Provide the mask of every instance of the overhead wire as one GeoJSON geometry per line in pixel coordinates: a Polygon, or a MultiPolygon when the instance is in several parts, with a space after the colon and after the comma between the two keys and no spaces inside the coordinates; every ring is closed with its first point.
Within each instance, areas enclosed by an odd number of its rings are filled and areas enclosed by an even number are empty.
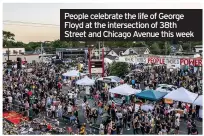
{"type": "Polygon", "coordinates": [[[13,25],[26,26],[41,27],[60,27],[60,25],[54,24],[50,24],[40,23],[30,22],[16,21],[8,20],[4,20],[3,23],[5,25],[13,25]]]}

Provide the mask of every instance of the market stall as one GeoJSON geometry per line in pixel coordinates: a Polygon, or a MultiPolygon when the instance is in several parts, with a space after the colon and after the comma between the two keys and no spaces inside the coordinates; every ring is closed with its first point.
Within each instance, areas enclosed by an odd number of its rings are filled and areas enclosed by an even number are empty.
{"type": "Polygon", "coordinates": [[[166,99],[170,99],[176,101],[184,102],[189,103],[193,103],[197,97],[199,95],[194,93],[193,93],[189,91],[182,87],[180,88],[179,88],[167,94],[164,98],[166,99]]]}
{"type": "Polygon", "coordinates": [[[78,87],[82,89],[78,89],[81,90],[85,89],[86,94],[89,95],[90,95],[90,86],[94,85],[95,83],[95,81],[86,76],[85,77],[81,79],[76,81],[76,84],[80,86],[78,87]]]}
{"type": "Polygon", "coordinates": [[[119,85],[124,82],[122,79],[116,76],[110,76],[106,77],[103,77],[96,79],[97,83],[96,81],[98,89],[103,89],[107,91],[111,88],[113,88],[119,85]]]}
{"type": "Polygon", "coordinates": [[[106,81],[113,83],[119,83],[123,81],[122,79],[116,76],[110,76],[106,77],[102,77],[97,79],[97,81],[101,81],[108,82],[106,81]]]}
{"type": "Polygon", "coordinates": [[[148,100],[155,101],[162,99],[167,93],[166,92],[162,92],[151,90],[144,90],[146,91],[142,91],[141,93],[136,94],[136,97],[148,100]]]}
{"type": "Polygon", "coordinates": [[[85,76],[85,77],[77,81],[76,82],[77,85],[88,86],[94,85],[95,81],[91,79],[87,76],[85,76]]]}
{"type": "Polygon", "coordinates": [[[130,99],[130,95],[136,94],[141,92],[141,90],[137,90],[132,88],[131,86],[127,84],[122,84],[124,85],[121,85],[109,90],[109,94],[110,93],[112,94],[112,98],[116,103],[121,104],[123,100],[122,101],[121,97],[125,96],[125,99],[128,103],[130,99]]]}

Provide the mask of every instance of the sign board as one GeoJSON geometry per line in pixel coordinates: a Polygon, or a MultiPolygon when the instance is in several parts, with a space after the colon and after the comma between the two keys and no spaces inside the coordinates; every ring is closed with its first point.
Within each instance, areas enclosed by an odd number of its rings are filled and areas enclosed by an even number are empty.
{"type": "Polygon", "coordinates": [[[164,58],[154,57],[149,57],[148,60],[148,64],[161,64],[161,65],[165,64],[165,60],[164,62],[165,59],[164,58]]]}
{"type": "Polygon", "coordinates": [[[119,57],[118,61],[121,62],[133,63],[137,63],[154,64],[164,65],[165,64],[168,66],[166,67],[170,66],[168,67],[175,66],[177,68],[178,68],[183,65],[191,66],[189,65],[191,65],[195,67],[201,67],[202,65],[202,59],[200,58],[192,58],[180,56],[170,56],[172,57],[166,56],[159,56],[143,57],[137,57],[137,55],[130,55],[128,56],[123,56],[119,57]]]}
{"type": "Polygon", "coordinates": [[[102,73],[102,68],[91,68],[91,73],[96,74],[102,73]]]}
{"type": "Polygon", "coordinates": [[[193,66],[200,67],[202,66],[202,59],[192,58],[181,58],[180,61],[180,65],[186,65],[191,66],[189,65],[193,66]]]}

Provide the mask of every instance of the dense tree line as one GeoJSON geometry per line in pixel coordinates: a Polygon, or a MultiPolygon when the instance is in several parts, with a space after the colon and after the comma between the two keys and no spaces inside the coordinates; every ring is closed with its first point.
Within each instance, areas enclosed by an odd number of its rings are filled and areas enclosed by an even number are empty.
{"type": "MultiPolygon", "coordinates": [[[[111,48],[118,47],[142,47],[144,46],[149,48],[152,54],[169,54],[171,51],[171,45],[176,43],[172,42],[174,41],[133,41],[107,41],[103,43],[105,45],[103,46],[113,47],[111,48]]],[[[25,43],[17,41],[15,41],[15,34],[11,33],[13,32],[3,31],[3,45],[5,48],[10,47],[8,48],[13,48],[24,47],[26,51],[34,51],[35,49],[40,47],[42,42],[33,42],[25,43]]],[[[43,44],[43,47],[45,47],[51,50],[55,50],[57,48],[61,48],[80,47],[87,47],[91,45],[94,45],[98,47],[99,42],[88,41],[84,42],[76,41],[78,42],[71,41],[67,42],[65,41],[56,40],[48,42],[47,42],[43,44]]],[[[202,45],[202,42],[200,41],[196,42],[188,41],[186,42],[180,41],[175,44],[180,45],[182,45],[184,51],[186,52],[190,52],[192,51],[194,46],[197,45],[202,45]]]]}

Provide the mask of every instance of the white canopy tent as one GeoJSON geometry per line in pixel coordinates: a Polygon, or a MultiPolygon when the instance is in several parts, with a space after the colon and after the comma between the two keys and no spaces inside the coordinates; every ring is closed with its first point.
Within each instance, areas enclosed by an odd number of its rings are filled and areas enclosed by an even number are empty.
{"type": "Polygon", "coordinates": [[[76,82],[77,85],[81,85],[88,86],[94,85],[94,83],[95,81],[86,76],[85,77],[77,81],[76,82]]]}
{"type": "Polygon", "coordinates": [[[199,96],[198,97],[194,102],[194,106],[195,105],[203,106],[203,95],[201,95],[199,96]]]}
{"type": "MultiPolygon", "coordinates": [[[[22,64],[22,68],[25,68],[27,66],[23,65],[22,64]]],[[[17,68],[17,64],[12,67],[17,68]]]]}
{"type": "Polygon", "coordinates": [[[111,79],[111,81],[109,82],[115,83],[119,83],[124,80],[122,80],[122,79],[116,76],[109,76],[107,77],[103,77],[96,79],[100,81],[104,81],[105,78],[107,79],[111,79]]]}
{"type": "Polygon", "coordinates": [[[197,97],[199,95],[194,93],[193,93],[189,91],[182,87],[180,88],[179,88],[167,94],[164,98],[169,99],[176,101],[179,101],[189,103],[193,103],[197,97]]]}
{"type": "Polygon", "coordinates": [[[129,87],[131,86],[127,84],[122,84],[124,85],[121,85],[112,89],[109,90],[110,93],[118,94],[128,96],[134,94],[142,92],[140,91],[142,90],[138,90],[131,88],[133,87],[129,87]]]}
{"type": "Polygon", "coordinates": [[[78,72],[80,71],[74,70],[70,70],[72,71],[69,71],[65,73],[61,74],[64,76],[69,77],[79,77],[81,75],[82,76],[86,75],[85,74],[78,72]]]}

